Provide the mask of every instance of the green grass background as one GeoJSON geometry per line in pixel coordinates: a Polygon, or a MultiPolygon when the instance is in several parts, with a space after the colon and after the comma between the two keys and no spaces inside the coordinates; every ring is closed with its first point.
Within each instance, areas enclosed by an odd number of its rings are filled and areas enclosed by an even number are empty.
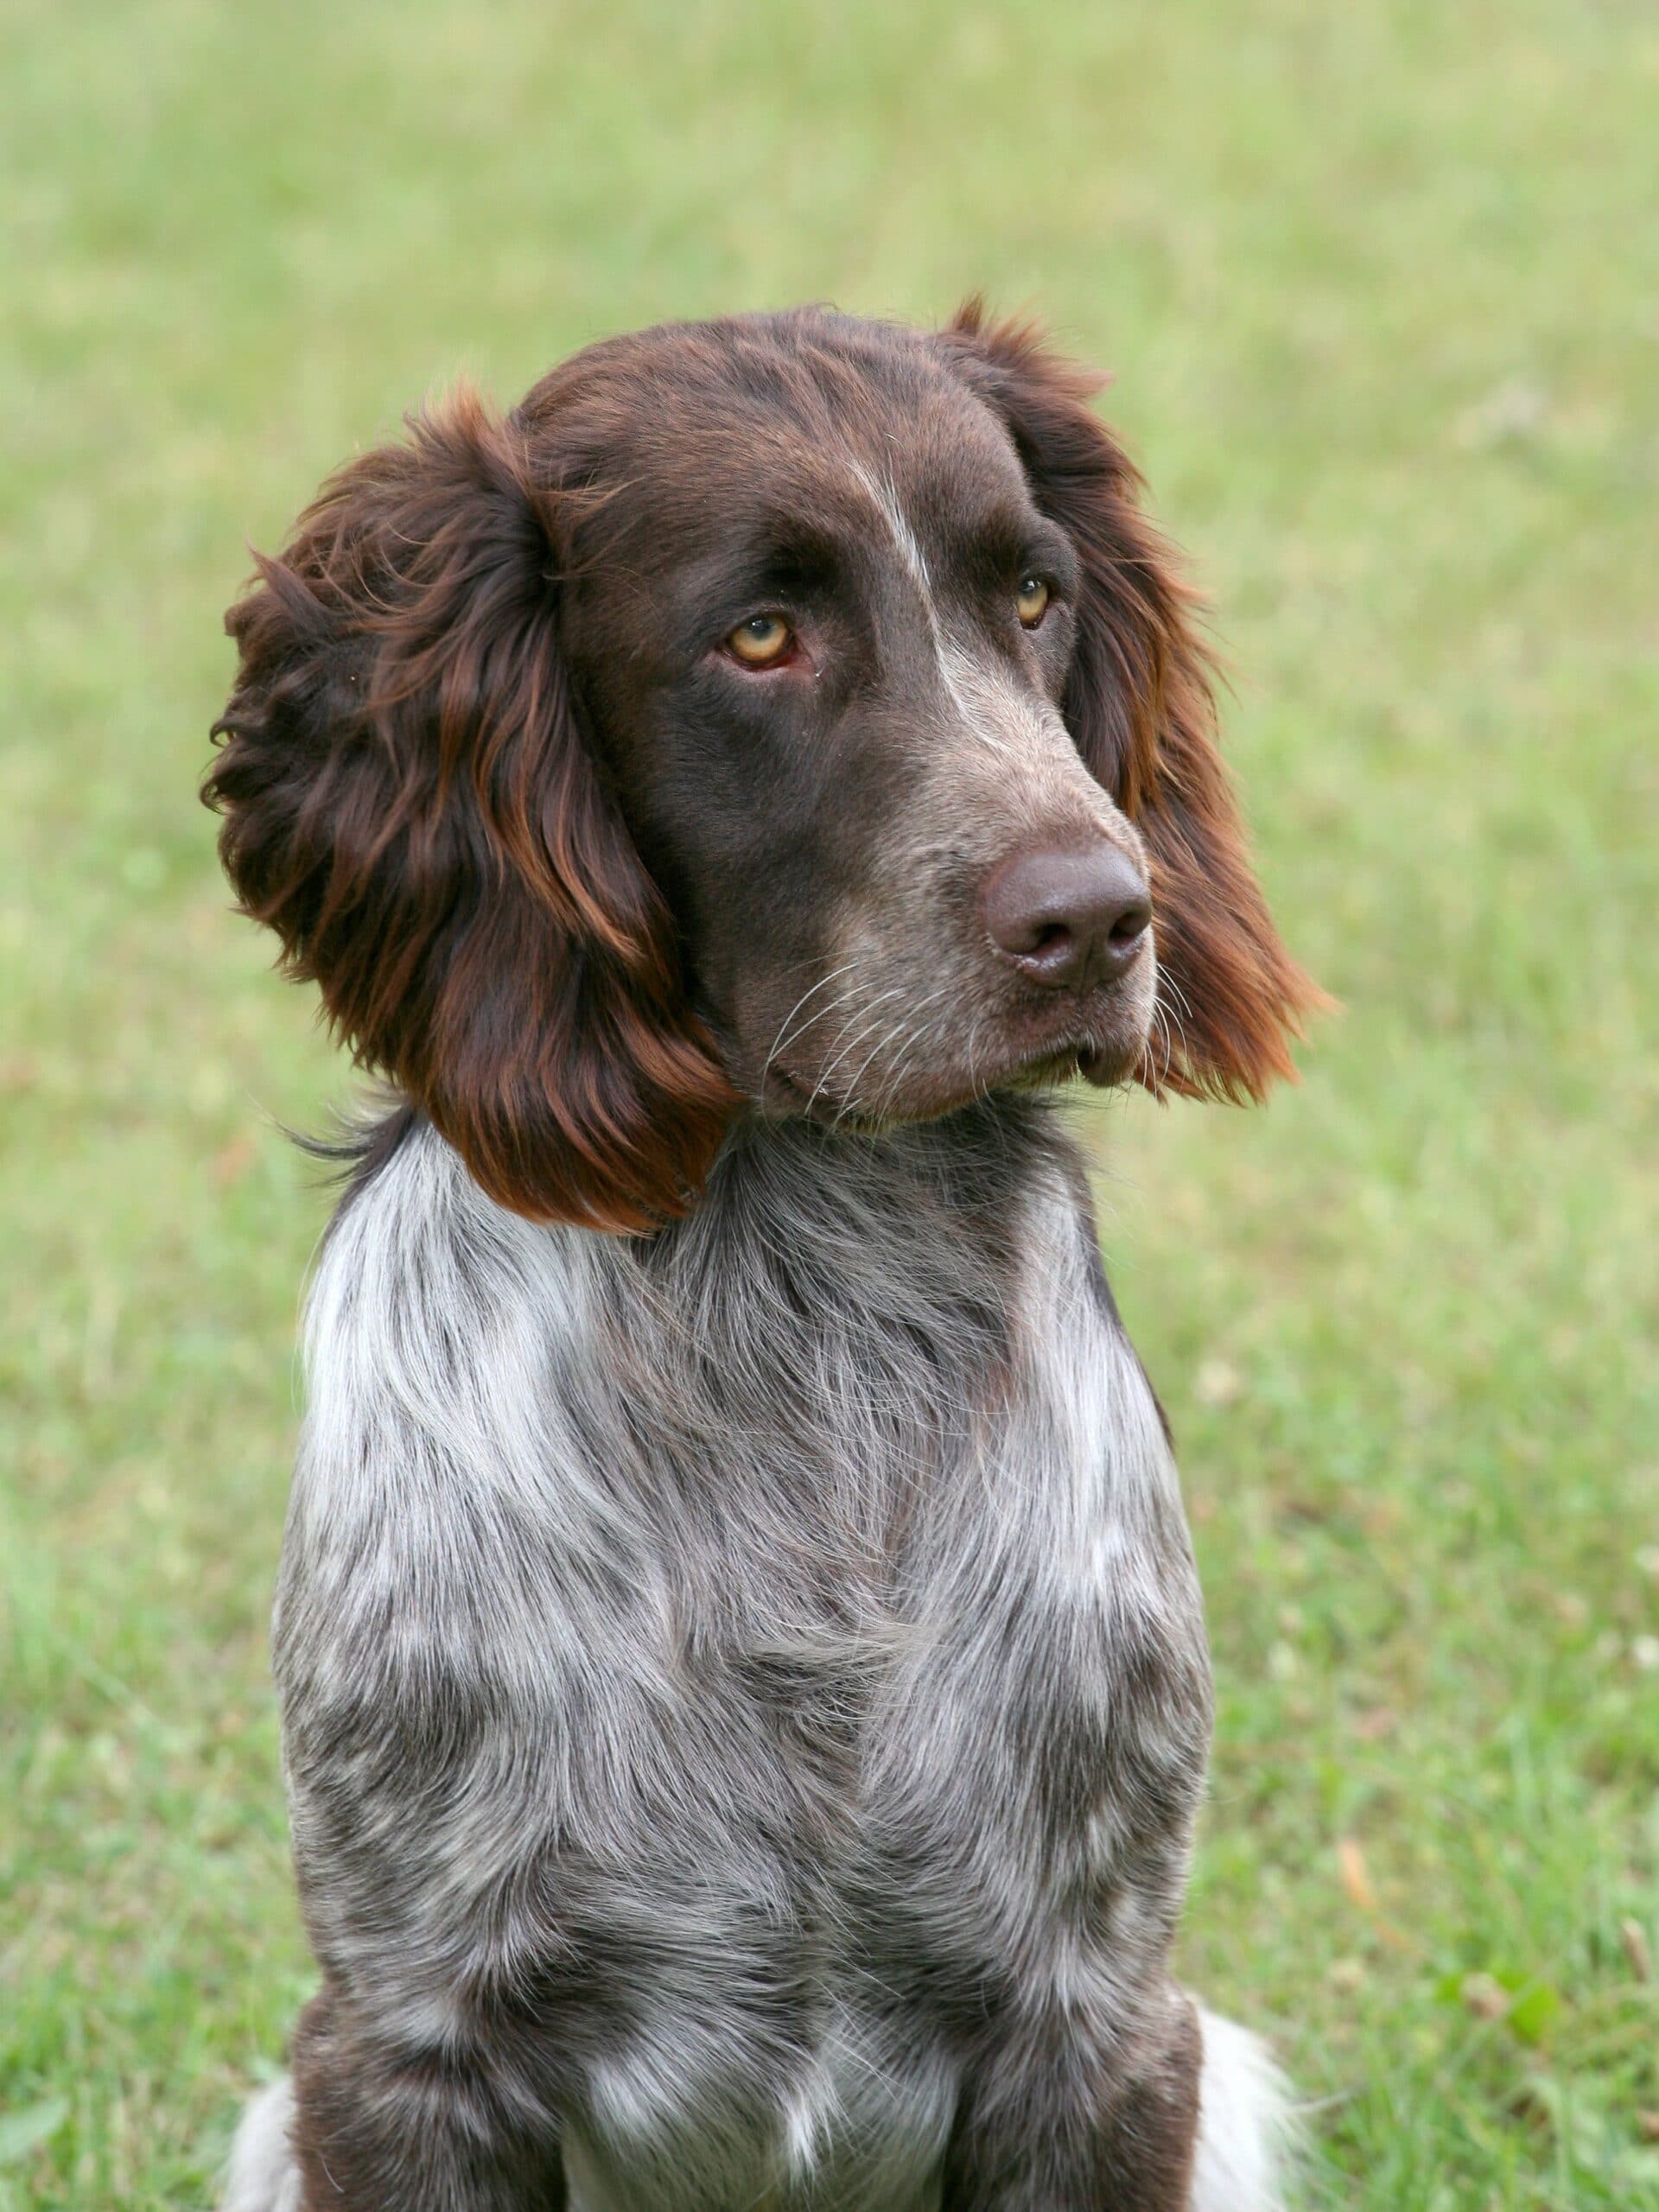
{"type": "Polygon", "coordinates": [[[290,1348],[297,1294],[326,1201],[274,1122],[313,1122],[347,1079],[226,898],[193,788],[231,669],[219,612],[327,469],[461,369],[508,396],[590,336],[667,315],[826,297],[855,309],[938,319],[971,288],[1036,309],[1119,378],[1109,404],[1208,590],[1236,683],[1227,725],[1270,889],[1293,944],[1345,1005],[1305,1053],[1306,1083],[1258,1115],[1118,1104],[1090,1123],[1119,1296],[1178,1427],[1222,1686],[1216,1777],[1183,1955],[1198,1985],[1274,2032],[1314,2113],[1314,2202],[1391,2211],[1659,2206],[1656,1986],[1641,1967],[1659,1944],[1659,1126],[1653,1052],[1659,1012],[1659,21],[1648,0],[1300,0],[659,6],[78,1],[0,9],[0,2209],[203,2206],[243,2086],[274,2063],[310,1979],[288,1878],[264,1632],[296,1420],[290,1348]]]}

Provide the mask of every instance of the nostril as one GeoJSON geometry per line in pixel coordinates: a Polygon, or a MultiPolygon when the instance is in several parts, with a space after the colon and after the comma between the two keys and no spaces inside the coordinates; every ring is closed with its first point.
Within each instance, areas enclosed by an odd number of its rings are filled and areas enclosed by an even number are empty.
{"type": "Polygon", "coordinates": [[[1125,907],[1111,924],[1108,940],[1115,946],[1128,947],[1141,936],[1149,925],[1152,918],[1150,901],[1141,899],[1125,907]]]}
{"type": "Polygon", "coordinates": [[[1062,923],[1055,922],[1040,925],[1027,956],[1037,958],[1050,957],[1069,951],[1075,941],[1072,930],[1062,923]]]}

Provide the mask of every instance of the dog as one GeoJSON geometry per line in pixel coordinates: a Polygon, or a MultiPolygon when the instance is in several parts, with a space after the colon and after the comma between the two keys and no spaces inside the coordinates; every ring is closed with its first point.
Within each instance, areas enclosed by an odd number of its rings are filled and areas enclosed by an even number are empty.
{"type": "Polygon", "coordinates": [[[1084,1167],[1054,1103],[1067,1079],[1243,1101],[1265,1092],[1318,998],[1266,912],[1220,760],[1194,607],[1082,369],[974,302],[938,333],[808,309],[660,327],[590,346],[501,416],[466,388],[335,475],[227,620],[240,664],[206,788],[241,909],[272,928],[339,1035],[393,1094],[357,1136],[308,1300],[308,1400],[273,1631],[297,1882],[322,1986],[297,2025],[289,2075],[249,2107],[231,2157],[229,2212],[1266,2212],[1280,2203],[1281,2097],[1262,2047],[1193,2003],[1170,1971],[1212,1720],[1203,1614],[1166,1423],[1107,1286],[1084,1167]]]}

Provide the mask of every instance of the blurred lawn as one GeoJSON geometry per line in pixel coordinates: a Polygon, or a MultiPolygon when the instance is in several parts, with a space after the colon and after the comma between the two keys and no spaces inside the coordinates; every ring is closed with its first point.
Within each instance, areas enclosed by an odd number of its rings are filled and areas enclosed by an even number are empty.
{"type": "Polygon", "coordinates": [[[1121,378],[1111,404],[1216,602],[1238,686],[1230,736],[1287,933],[1347,1010],[1316,1037],[1304,1086],[1259,1116],[1120,1105],[1097,1119],[1109,1249],[1122,1301],[1178,1426],[1223,1684],[1216,1783],[1185,1951],[1198,1985],[1274,2031],[1316,2113],[1321,2204],[1402,2209],[1659,2206],[1656,1987],[1639,1967],[1659,1945],[1659,1129],[1653,1051],[1659,1024],[1659,19],[1644,0],[1046,6],[288,5],[76,4],[0,13],[0,155],[10,241],[0,276],[0,2207],[200,2207],[243,2084],[276,2058],[308,1980],[286,1866],[264,1634],[295,1420],[289,1348],[297,1293],[324,1202],[272,1122],[312,1122],[346,1079],[226,900],[193,786],[230,667],[219,613],[326,469],[462,367],[508,396],[588,337],[658,317],[812,297],[933,319],[970,288],[1038,308],[1121,378]]]}

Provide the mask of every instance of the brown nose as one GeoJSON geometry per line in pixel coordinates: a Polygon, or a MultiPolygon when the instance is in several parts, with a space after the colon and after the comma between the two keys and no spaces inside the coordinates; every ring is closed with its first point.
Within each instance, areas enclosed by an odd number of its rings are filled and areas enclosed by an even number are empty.
{"type": "Polygon", "coordinates": [[[1152,918],[1148,887],[1136,864],[1114,845],[1103,839],[1087,847],[1034,849],[1017,855],[995,868],[979,893],[982,918],[995,944],[1027,978],[1045,987],[1075,988],[1111,981],[1127,969],[1137,953],[1152,918]]]}

